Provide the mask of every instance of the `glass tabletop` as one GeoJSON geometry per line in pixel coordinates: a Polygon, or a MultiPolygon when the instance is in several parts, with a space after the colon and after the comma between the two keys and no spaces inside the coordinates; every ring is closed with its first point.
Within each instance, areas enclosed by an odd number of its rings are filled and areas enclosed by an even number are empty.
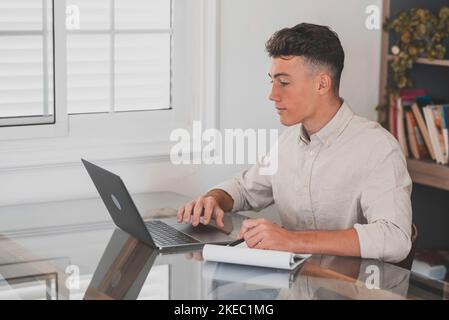
{"type": "MultiPolygon", "coordinates": [[[[294,271],[211,262],[202,260],[201,250],[164,253],[148,246],[115,226],[110,221],[105,221],[42,229],[0,233],[0,299],[252,299],[269,300],[280,299],[447,299],[449,295],[449,283],[430,279],[388,263],[367,259],[314,255],[294,271]]],[[[146,219],[172,215],[174,211],[167,208],[176,208],[184,200],[178,194],[143,194],[135,197],[146,219]],[[142,210],[148,200],[154,206],[149,210],[142,210]],[[154,201],[155,197],[164,201],[154,201]]],[[[227,216],[233,228],[232,235],[237,233],[244,216],[235,214],[227,216]]],[[[72,201],[58,206],[76,205],[76,201],[72,201]]],[[[101,200],[92,198],[95,208],[101,200]]]]}

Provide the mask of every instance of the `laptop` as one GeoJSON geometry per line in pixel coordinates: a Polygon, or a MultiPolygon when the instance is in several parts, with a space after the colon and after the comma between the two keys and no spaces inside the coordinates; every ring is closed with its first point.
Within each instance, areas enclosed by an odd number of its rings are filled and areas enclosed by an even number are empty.
{"type": "Polygon", "coordinates": [[[192,249],[195,247],[200,247],[207,243],[214,244],[229,244],[235,240],[228,235],[229,233],[210,225],[205,225],[201,223],[195,227],[190,224],[177,223],[176,218],[156,219],[144,221],[133,201],[125,185],[120,177],[106,170],[83,159],[81,159],[86,169],[98,191],[116,226],[143,242],[152,247],[161,250],[178,250],[184,248],[192,249]]]}

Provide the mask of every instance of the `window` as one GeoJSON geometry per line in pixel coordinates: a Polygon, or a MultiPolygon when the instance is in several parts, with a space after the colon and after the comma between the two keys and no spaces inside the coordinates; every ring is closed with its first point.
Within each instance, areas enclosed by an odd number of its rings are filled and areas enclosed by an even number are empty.
{"type": "MultiPolygon", "coordinates": [[[[69,114],[83,113],[166,109],[170,108],[171,68],[171,0],[68,0],[66,5],[67,33],[67,108],[69,114]]],[[[1,125],[48,123],[54,123],[53,62],[53,8],[51,0],[0,0],[0,109],[1,125]]]]}
{"type": "MultiPolygon", "coordinates": [[[[167,155],[172,144],[169,140],[171,130],[182,127],[189,130],[193,120],[203,119],[212,126],[216,120],[215,107],[217,96],[216,79],[218,75],[216,68],[217,56],[217,5],[215,0],[44,0],[0,0],[0,66],[8,65],[10,60],[1,60],[6,56],[1,52],[11,52],[11,46],[2,43],[6,33],[21,33],[32,26],[41,31],[31,30],[32,36],[40,35],[42,43],[25,42],[35,54],[34,61],[39,67],[39,81],[27,80],[41,99],[36,103],[29,102],[37,112],[19,113],[19,108],[11,108],[8,115],[0,112],[0,153],[0,168],[16,168],[53,163],[78,163],[81,156],[93,159],[136,158],[167,155]],[[44,11],[48,12],[47,17],[47,61],[44,56],[44,46],[43,31],[44,11]],[[16,9],[16,16],[2,13],[9,6],[16,9]],[[47,84],[42,80],[46,73],[48,77],[47,84]],[[45,118],[39,123],[29,120],[45,118]],[[6,26],[22,30],[8,30],[6,26]],[[14,119],[21,119],[20,127],[14,119]],[[28,17],[32,12],[35,18],[28,17]]],[[[32,96],[24,91],[15,96],[19,103],[25,103],[32,96]]],[[[7,59],[18,59],[21,55],[11,56],[7,59]]],[[[0,95],[0,107],[4,99],[4,95],[0,95]]],[[[25,91],[23,84],[16,87],[25,91]]]]}
{"type": "Polygon", "coordinates": [[[53,56],[53,11],[52,0],[0,0],[0,126],[31,124],[54,123],[53,56]]]}
{"type": "Polygon", "coordinates": [[[107,112],[164,109],[170,108],[171,43],[171,0],[67,0],[68,14],[79,15],[78,26],[67,32],[68,114],[96,112],[107,112]]]}

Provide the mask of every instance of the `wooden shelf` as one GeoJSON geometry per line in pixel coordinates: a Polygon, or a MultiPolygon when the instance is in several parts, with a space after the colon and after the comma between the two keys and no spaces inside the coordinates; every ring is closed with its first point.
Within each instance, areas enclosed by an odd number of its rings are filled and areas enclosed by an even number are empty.
{"type": "Polygon", "coordinates": [[[439,66],[442,66],[449,67],[449,60],[440,60],[436,59],[432,60],[425,58],[419,58],[416,62],[416,63],[423,64],[439,66]]]}
{"type": "Polygon", "coordinates": [[[407,166],[413,182],[429,186],[446,190],[449,190],[449,166],[436,164],[434,161],[426,160],[407,159],[407,166]]]}
{"type": "MultiPolygon", "coordinates": [[[[440,66],[449,67],[449,60],[445,60],[437,59],[432,60],[427,58],[417,58],[419,59],[415,62],[419,64],[431,65],[440,66]]],[[[390,55],[388,56],[388,60],[392,60],[394,56],[390,55]]]]}

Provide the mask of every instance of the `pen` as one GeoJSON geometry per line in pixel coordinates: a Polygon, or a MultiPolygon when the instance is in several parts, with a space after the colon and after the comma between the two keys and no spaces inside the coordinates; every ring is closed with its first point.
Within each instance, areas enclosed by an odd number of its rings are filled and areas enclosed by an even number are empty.
{"type": "Polygon", "coordinates": [[[235,246],[245,241],[242,237],[241,239],[238,239],[228,244],[227,246],[235,246]]]}
{"type": "MultiPolygon", "coordinates": [[[[231,242],[228,244],[226,245],[228,246],[232,246],[230,247],[236,246],[241,243],[245,241],[243,237],[241,238],[231,242]]],[[[243,220],[245,220],[249,219],[245,217],[245,219],[243,220]]]]}

